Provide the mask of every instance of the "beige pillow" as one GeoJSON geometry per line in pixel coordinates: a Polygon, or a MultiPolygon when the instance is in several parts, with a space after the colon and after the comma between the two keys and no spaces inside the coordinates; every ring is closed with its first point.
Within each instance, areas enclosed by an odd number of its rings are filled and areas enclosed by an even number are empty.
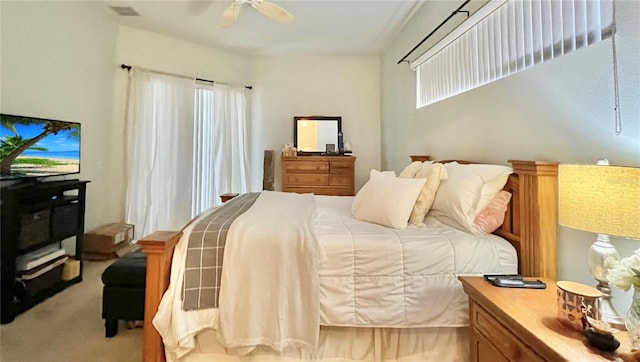
{"type": "Polygon", "coordinates": [[[447,172],[444,166],[439,163],[428,164],[428,171],[424,172],[425,167],[415,176],[421,178],[423,174],[426,179],[426,181],[417,199],[410,216],[409,223],[418,227],[425,227],[424,220],[432,205],[441,180],[447,179],[447,172]]]}
{"type": "Polygon", "coordinates": [[[423,164],[427,165],[432,163],[432,161],[427,161],[423,162],[417,161],[415,161],[410,164],[404,168],[398,176],[398,177],[403,178],[412,178],[416,177],[417,173],[421,171],[423,168],[423,164]]]}
{"type": "Polygon", "coordinates": [[[411,212],[418,196],[425,183],[426,179],[412,178],[398,178],[388,175],[383,174],[375,170],[371,170],[370,179],[358,192],[352,203],[352,212],[355,218],[361,220],[378,224],[397,229],[406,229],[411,212]]]}
{"type": "Polygon", "coordinates": [[[424,162],[423,162],[420,168],[416,174],[415,173],[414,178],[427,178],[428,175],[431,169],[435,163],[432,161],[426,161],[424,162]]]}

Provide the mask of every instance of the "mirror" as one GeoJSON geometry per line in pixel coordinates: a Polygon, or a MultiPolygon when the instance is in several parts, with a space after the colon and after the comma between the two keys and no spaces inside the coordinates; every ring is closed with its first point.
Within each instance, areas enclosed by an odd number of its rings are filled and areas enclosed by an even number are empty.
{"type": "Polygon", "coordinates": [[[294,147],[301,153],[305,153],[318,154],[327,152],[328,148],[327,145],[333,145],[334,152],[338,153],[338,133],[341,132],[341,117],[309,116],[305,117],[297,116],[294,119],[294,147]]]}

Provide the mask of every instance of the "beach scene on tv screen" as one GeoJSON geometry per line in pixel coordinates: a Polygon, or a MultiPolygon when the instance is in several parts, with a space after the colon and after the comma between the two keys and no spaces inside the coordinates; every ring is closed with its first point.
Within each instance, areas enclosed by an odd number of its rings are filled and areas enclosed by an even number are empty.
{"type": "Polygon", "coordinates": [[[78,173],[80,169],[80,123],[74,123],[17,116],[1,115],[2,125],[0,129],[0,176],[4,178],[35,177],[43,177],[63,174],[78,173]]]}

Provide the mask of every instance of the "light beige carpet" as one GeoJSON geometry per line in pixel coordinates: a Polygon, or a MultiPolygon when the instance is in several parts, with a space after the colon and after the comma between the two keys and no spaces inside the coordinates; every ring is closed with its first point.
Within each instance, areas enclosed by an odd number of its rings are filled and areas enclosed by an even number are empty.
{"type": "Polygon", "coordinates": [[[112,338],[105,338],[104,322],[101,317],[102,283],[100,278],[103,270],[116,260],[102,262],[85,261],[84,266],[83,281],[66,289],[18,316],[12,323],[0,326],[0,362],[36,362],[113,361],[124,362],[133,361],[137,362],[142,360],[143,328],[127,329],[124,321],[120,322],[117,335],[112,338]]]}

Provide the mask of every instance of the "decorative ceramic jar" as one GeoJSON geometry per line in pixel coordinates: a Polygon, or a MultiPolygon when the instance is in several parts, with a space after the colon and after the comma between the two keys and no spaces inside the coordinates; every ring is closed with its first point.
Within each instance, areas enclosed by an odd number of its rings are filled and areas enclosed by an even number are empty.
{"type": "Polygon", "coordinates": [[[595,288],[579,283],[568,281],[557,281],[557,296],[558,318],[563,324],[578,331],[584,331],[588,326],[586,318],[588,316],[597,320],[601,320],[601,301],[602,293],[595,288]]]}

